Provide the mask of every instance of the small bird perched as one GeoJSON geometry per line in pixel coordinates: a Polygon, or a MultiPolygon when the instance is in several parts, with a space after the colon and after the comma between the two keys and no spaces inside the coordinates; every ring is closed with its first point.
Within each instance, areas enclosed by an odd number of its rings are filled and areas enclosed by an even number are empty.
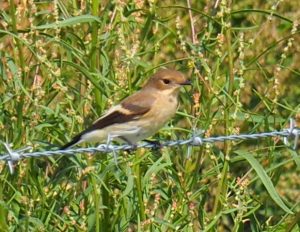
{"type": "Polygon", "coordinates": [[[153,75],[141,90],[126,98],[117,105],[110,109],[92,125],[77,135],[68,143],[64,145],[61,149],[66,149],[76,144],[83,142],[102,142],[106,140],[116,139],[121,140],[133,145],[139,141],[148,138],[161,128],[176,112],[178,104],[178,96],[181,85],[190,85],[191,83],[181,72],[170,69],[163,69],[153,75]]]}

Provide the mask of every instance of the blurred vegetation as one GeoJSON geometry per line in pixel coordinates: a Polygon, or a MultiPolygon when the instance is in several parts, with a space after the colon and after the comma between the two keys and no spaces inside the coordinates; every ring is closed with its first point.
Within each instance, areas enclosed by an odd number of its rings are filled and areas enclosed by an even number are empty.
{"type": "MultiPolygon", "coordinates": [[[[278,0],[272,1],[254,0],[234,1],[225,0],[173,1],[142,0],[130,1],[69,0],[37,1],[3,0],[0,4],[0,141],[12,144],[14,149],[32,146],[34,150],[46,150],[61,145],[96,119],[107,109],[135,91],[159,68],[168,67],[183,71],[193,82],[193,88],[182,91],[180,108],[174,119],[153,137],[158,140],[189,138],[196,129],[205,130],[204,136],[222,135],[279,130],[288,126],[289,118],[300,120],[300,40],[299,31],[300,3],[296,0],[286,1],[278,0]]],[[[142,149],[135,152],[119,152],[117,167],[111,154],[84,154],[75,156],[27,159],[17,162],[15,175],[10,175],[6,163],[0,162],[0,231],[300,231],[300,160],[298,152],[285,147],[280,138],[269,138],[255,141],[231,142],[194,147],[164,148],[158,151],[142,149]]],[[[1,146],[0,153],[5,154],[5,148],[1,146]]]]}

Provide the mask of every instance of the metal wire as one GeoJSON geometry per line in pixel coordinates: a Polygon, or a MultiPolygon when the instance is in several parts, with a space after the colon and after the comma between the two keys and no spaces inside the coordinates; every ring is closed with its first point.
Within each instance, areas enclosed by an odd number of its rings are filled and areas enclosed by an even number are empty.
{"type": "Polygon", "coordinates": [[[81,148],[76,148],[64,150],[55,150],[32,152],[25,152],[32,148],[28,147],[17,150],[13,151],[7,143],[3,143],[8,153],[0,156],[0,161],[4,161],[7,162],[11,175],[14,171],[14,167],[13,163],[21,159],[28,158],[46,157],[56,155],[73,155],[81,153],[90,153],[92,154],[98,152],[104,153],[108,153],[112,152],[115,155],[117,151],[126,151],[133,150],[139,148],[149,148],[166,147],[187,145],[190,146],[200,146],[206,143],[211,143],[228,141],[247,140],[256,140],[261,138],[272,137],[283,137],[283,141],[285,145],[289,146],[293,149],[296,150],[300,133],[300,129],[295,127],[296,123],[293,119],[290,119],[290,123],[289,128],[281,131],[277,131],[267,132],[252,134],[245,134],[222,136],[203,138],[200,136],[196,136],[194,135],[190,138],[185,140],[165,141],[159,144],[160,145],[149,143],[142,143],[135,146],[126,144],[124,145],[118,145],[102,144],[97,147],[81,148]],[[290,138],[294,139],[293,143],[289,143],[290,138]]]}
{"type": "MultiPolygon", "coordinates": [[[[157,144],[146,143],[142,143],[136,146],[130,145],[112,145],[102,144],[97,147],[79,148],[75,148],[64,150],[55,150],[32,152],[25,152],[28,148],[23,149],[14,151],[6,144],[5,145],[8,153],[0,156],[0,161],[14,161],[19,160],[24,158],[37,157],[46,157],[56,155],[73,155],[81,153],[97,153],[95,152],[107,153],[119,151],[133,150],[139,148],[154,148],[158,146],[157,144]]],[[[205,143],[211,143],[228,141],[247,140],[254,140],[262,138],[271,137],[280,137],[287,138],[292,136],[298,139],[300,133],[300,129],[294,127],[281,131],[265,132],[261,133],[251,134],[245,134],[233,135],[202,138],[199,136],[194,136],[190,138],[185,140],[165,141],[160,144],[159,147],[167,147],[187,145],[194,146],[200,146],[205,143]]],[[[293,148],[296,149],[297,140],[295,139],[293,148]]],[[[284,141],[286,145],[288,142],[286,138],[284,141]]]]}

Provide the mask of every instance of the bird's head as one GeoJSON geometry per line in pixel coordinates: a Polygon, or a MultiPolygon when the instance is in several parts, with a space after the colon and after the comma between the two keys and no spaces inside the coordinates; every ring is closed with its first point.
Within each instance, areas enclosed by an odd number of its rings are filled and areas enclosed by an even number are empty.
{"type": "Polygon", "coordinates": [[[191,85],[191,82],[185,76],[185,75],[178,71],[170,69],[162,69],[154,74],[149,80],[144,87],[145,88],[149,88],[161,91],[167,93],[175,93],[179,92],[180,87],[186,85],[191,85]]]}

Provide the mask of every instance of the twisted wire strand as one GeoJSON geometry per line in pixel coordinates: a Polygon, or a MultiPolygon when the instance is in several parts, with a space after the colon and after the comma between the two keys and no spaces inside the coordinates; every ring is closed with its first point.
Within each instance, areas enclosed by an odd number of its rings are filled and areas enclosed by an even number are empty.
{"type": "MultiPolygon", "coordinates": [[[[64,150],[55,150],[32,152],[25,152],[26,148],[14,151],[11,150],[6,146],[8,153],[0,156],[0,161],[6,161],[10,162],[25,158],[36,157],[46,157],[56,155],[73,155],[81,153],[97,153],[95,152],[107,153],[119,151],[126,151],[135,149],[140,148],[154,148],[158,146],[156,144],[146,143],[142,143],[136,146],[126,144],[124,145],[114,145],[102,144],[97,147],[80,148],[76,148],[64,150]]],[[[300,134],[300,129],[294,128],[294,126],[289,127],[291,128],[280,131],[265,132],[261,133],[251,134],[245,134],[222,136],[210,137],[206,138],[202,138],[199,136],[194,136],[188,139],[184,140],[165,141],[160,144],[160,147],[167,147],[187,145],[194,146],[200,146],[204,143],[211,143],[228,141],[247,140],[251,140],[269,137],[275,137],[277,136],[286,138],[284,141],[287,146],[287,138],[291,136],[295,137],[295,145],[300,134]]],[[[296,147],[296,145],[293,146],[296,147]]]]}

